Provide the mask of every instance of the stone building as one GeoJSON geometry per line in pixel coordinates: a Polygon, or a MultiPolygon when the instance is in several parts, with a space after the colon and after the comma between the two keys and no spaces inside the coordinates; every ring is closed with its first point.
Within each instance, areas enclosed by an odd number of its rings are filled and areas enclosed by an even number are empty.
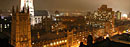
{"type": "Polygon", "coordinates": [[[11,35],[11,44],[16,47],[32,47],[31,44],[31,31],[30,24],[31,26],[30,22],[30,18],[29,9],[26,9],[26,11],[23,7],[23,11],[20,12],[18,8],[17,7],[16,12],[13,6],[12,13],[12,22],[11,35]]]}

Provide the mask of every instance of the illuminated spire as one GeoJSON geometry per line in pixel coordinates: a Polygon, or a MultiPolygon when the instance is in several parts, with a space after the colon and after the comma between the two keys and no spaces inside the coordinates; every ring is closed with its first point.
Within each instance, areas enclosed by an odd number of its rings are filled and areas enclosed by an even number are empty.
{"type": "Polygon", "coordinates": [[[29,6],[30,15],[33,16],[34,16],[34,9],[33,4],[33,0],[21,0],[21,5],[20,10],[21,12],[24,6],[26,10],[29,6]]]}
{"type": "Polygon", "coordinates": [[[26,12],[28,11],[28,7],[29,9],[29,10],[31,21],[31,25],[32,25],[36,24],[34,22],[34,11],[33,0],[21,0],[20,9],[20,11],[22,11],[24,7],[26,12]]]}

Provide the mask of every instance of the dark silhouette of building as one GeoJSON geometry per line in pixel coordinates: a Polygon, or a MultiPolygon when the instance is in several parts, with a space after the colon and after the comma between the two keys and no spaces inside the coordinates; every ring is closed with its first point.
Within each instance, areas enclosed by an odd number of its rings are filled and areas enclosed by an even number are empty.
{"type": "Polygon", "coordinates": [[[93,37],[90,35],[88,35],[87,40],[87,46],[92,47],[93,47],[93,37]]]}
{"type": "Polygon", "coordinates": [[[129,44],[125,44],[117,42],[112,41],[108,38],[104,39],[103,41],[97,42],[93,44],[94,46],[95,47],[130,47],[130,45],[129,44]]]}
{"type": "Polygon", "coordinates": [[[130,47],[130,44],[126,44],[118,42],[111,41],[109,38],[104,39],[104,40],[93,43],[92,42],[92,38],[91,37],[93,36],[89,35],[87,39],[88,39],[87,42],[88,40],[87,45],[88,46],[85,45],[81,42],[79,47],[130,47]]]}
{"type": "Polygon", "coordinates": [[[4,32],[2,31],[6,32],[10,32],[11,30],[11,16],[0,16],[0,32],[4,32]]]}
{"type": "Polygon", "coordinates": [[[84,47],[86,46],[82,43],[84,42],[80,42],[80,46],[78,47],[84,47]]]}
{"type": "Polygon", "coordinates": [[[9,42],[9,36],[8,36],[2,32],[0,32],[0,47],[13,47],[9,42]]]}
{"type": "Polygon", "coordinates": [[[5,39],[0,39],[0,47],[14,47],[9,43],[8,39],[4,38],[5,39]]]}

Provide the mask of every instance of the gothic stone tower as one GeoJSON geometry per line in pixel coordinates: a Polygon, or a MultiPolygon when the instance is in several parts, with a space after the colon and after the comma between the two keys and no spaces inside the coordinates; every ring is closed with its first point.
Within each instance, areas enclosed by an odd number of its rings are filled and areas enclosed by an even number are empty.
{"type": "Polygon", "coordinates": [[[24,8],[22,12],[19,12],[19,10],[17,7],[16,12],[13,6],[12,13],[12,24],[11,37],[11,44],[16,47],[31,47],[31,33],[30,29],[31,31],[30,26],[30,18],[29,9],[26,11],[24,11],[24,8]]]}

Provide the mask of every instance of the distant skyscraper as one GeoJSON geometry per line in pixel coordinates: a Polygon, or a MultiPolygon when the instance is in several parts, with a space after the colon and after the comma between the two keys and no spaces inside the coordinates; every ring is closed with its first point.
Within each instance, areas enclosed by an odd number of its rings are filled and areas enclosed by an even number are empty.
{"type": "Polygon", "coordinates": [[[29,12],[31,17],[30,16],[31,20],[31,25],[34,25],[35,24],[34,19],[34,11],[33,0],[21,0],[21,5],[20,3],[21,7],[20,5],[20,11],[24,10],[23,9],[24,7],[26,11],[27,9],[28,8],[29,8],[29,12]]]}

